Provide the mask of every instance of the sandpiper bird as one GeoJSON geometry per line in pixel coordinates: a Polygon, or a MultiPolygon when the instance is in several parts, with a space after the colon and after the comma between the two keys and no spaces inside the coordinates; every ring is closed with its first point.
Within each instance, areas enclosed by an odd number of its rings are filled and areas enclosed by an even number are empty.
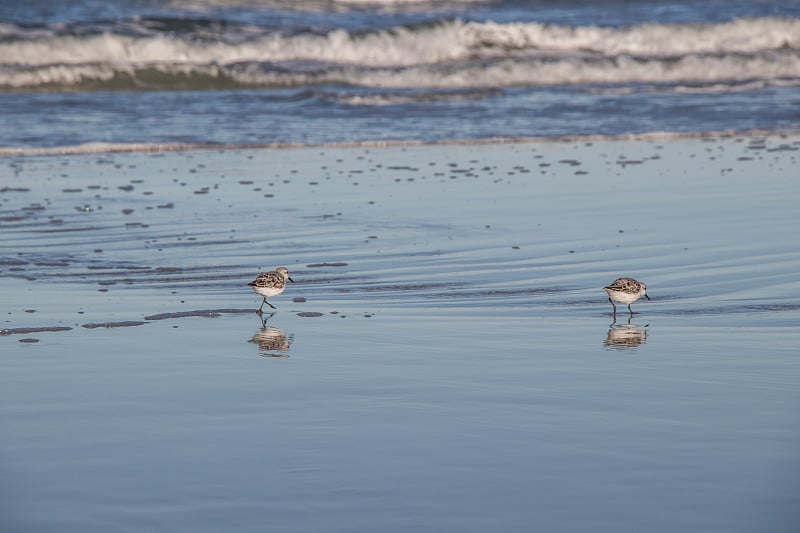
{"type": "Polygon", "coordinates": [[[274,271],[264,272],[259,274],[254,281],[248,283],[256,293],[262,296],[263,300],[261,305],[257,311],[258,314],[261,314],[264,303],[275,309],[277,309],[267,301],[267,297],[275,296],[280,294],[284,291],[286,284],[286,279],[294,283],[293,279],[289,275],[288,269],[284,267],[279,267],[274,271]]]}
{"type": "Polygon", "coordinates": [[[649,296],[646,294],[647,288],[645,284],[634,279],[624,277],[617,279],[608,286],[603,288],[609,294],[609,299],[614,309],[613,314],[616,315],[616,306],[614,302],[619,302],[627,305],[630,314],[633,314],[630,305],[639,299],[643,296],[649,300],[649,296]]]}

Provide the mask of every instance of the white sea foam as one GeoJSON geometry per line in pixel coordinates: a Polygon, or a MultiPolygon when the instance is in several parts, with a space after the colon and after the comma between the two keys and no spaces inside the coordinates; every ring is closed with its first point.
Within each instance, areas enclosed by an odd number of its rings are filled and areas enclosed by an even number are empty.
{"type": "Polygon", "coordinates": [[[77,35],[3,25],[0,29],[0,87],[8,89],[105,83],[113,80],[126,82],[135,88],[148,73],[158,73],[164,88],[169,88],[170,78],[193,79],[202,87],[203,80],[220,79],[252,86],[286,86],[321,83],[347,83],[373,87],[456,87],[614,83],[660,83],[691,82],[710,83],[746,79],[781,80],[800,78],[800,19],[760,18],[705,25],[647,24],[624,28],[574,27],[528,23],[465,22],[458,20],[360,33],[338,29],[322,34],[308,32],[290,35],[248,26],[235,33],[228,28],[214,38],[192,34],[173,34],[143,29],[121,33],[106,31],[77,35]]]}
{"type": "Polygon", "coordinates": [[[46,147],[0,147],[0,157],[63,155],[87,155],[107,153],[145,153],[208,150],[235,150],[321,148],[356,148],[418,146],[429,145],[471,145],[572,142],[577,143],[614,141],[649,141],[687,139],[704,139],[738,137],[782,138],[794,145],[800,144],[800,130],[765,130],[751,129],[745,130],[696,131],[691,132],[669,131],[658,131],[610,135],[598,134],[551,136],[531,136],[454,139],[435,141],[413,139],[316,143],[284,142],[253,144],[185,143],[116,143],[96,142],[73,145],[46,147]]]}
{"type": "MultiPolygon", "coordinates": [[[[458,20],[414,27],[397,27],[387,30],[359,33],[336,29],[324,34],[303,33],[294,35],[267,32],[243,42],[230,42],[224,39],[206,40],[162,34],[143,36],[132,36],[108,32],[83,36],[65,35],[31,39],[30,30],[4,24],[5,42],[0,43],[0,65],[14,64],[23,65],[94,63],[230,63],[246,61],[289,61],[306,60],[377,67],[414,65],[476,58],[506,57],[510,54],[559,55],[578,55],[672,57],[693,54],[744,54],[784,48],[800,50],[800,19],[761,18],[757,19],[740,19],[729,23],[698,25],[647,24],[625,28],[574,27],[528,23],[465,22],[458,20]]],[[[45,30],[36,30],[33,35],[41,35],[45,30]]]]}
{"type": "Polygon", "coordinates": [[[153,63],[138,67],[131,64],[66,64],[44,65],[28,68],[4,68],[2,74],[5,87],[75,86],[111,83],[139,88],[169,88],[170,84],[192,80],[200,88],[211,80],[224,84],[244,86],[281,87],[327,84],[348,84],[366,87],[392,89],[406,88],[423,89],[641,83],[739,83],[750,80],[762,80],[762,85],[794,86],[800,83],[800,55],[777,52],[755,56],[715,56],[693,55],[675,59],[665,58],[643,60],[627,56],[599,59],[580,57],[564,58],[559,60],[518,58],[489,61],[485,60],[443,64],[430,64],[400,68],[361,68],[357,66],[341,65],[314,68],[288,69],[278,65],[253,62],[232,64],[153,63]]]}
{"type": "MultiPolygon", "coordinates": [[[[262,8],[289,9],[299,11],[316,11],[325,12],[337,6],[344,9],[353,8],[385,9],[386,10],[423,8],[429,11],[473,4],[485,4],[487,0],[330,0],[306,0],[302,2],[282,0],[260,0],[256,3],[262,8]]],[[[239,7],[249,7],[254,4],[254,0],[168,0],[164,3],[174,10],[205,12],[213,9],[239,7]]]]}

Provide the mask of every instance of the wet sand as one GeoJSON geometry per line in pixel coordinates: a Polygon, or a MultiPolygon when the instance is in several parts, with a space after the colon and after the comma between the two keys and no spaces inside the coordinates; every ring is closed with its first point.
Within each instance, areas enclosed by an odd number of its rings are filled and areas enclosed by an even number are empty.
{"type": "Polygon", "coordinates": [[[800,304],[797,171],[800,139],[794,136],[733,136],[724,138],[378,147],[374,146],[8,156],[0,160],[0,286],[4,312],[0,325],[0,394],[7,437],[0,448],[5,485],[0,510],[10,523],[34,529],[58,523],[66,530],[96,531],[121,522],[209,531],[227,522],[255,531],[267,521],[278,530],[313,531],[332,522],[347,530],[406,529],[525,530],[532,525],[573,530],[604,522],[625,530],[748,531],[797,519],[798,447],[800,304]],[[254,312],[262,300],[245,285],[258,271],[286,265],[296,283],[272,300],[278,311],[259,318],[254,312]],[[641,300],[614,322],[603,286],[623,275],[646,281],[652,302],[641,300]]]}
{"type": "Polygon", "coordinates": [[[794,189],[789,177],[796,162],[797,141],[791,137],[584,143],[525,143],[500,145],[333,148],[22,157],[5,159],[0,220],[4,235],[0,256],[0,275],[10,306],[4,329],[51,326],[91,317],[99,323],[134,320],[159,313],[182,313],[198,305],[225,306],[255,300],[242,283],[259,270],[285,264],[304,281],[291,288],[303,298],[303,309],[324,303],[361,301],[364,305],[469,307],[484,302],[526,315],[543,305],[559,305],[574,312],[604,312],[603,293],[595,290],[620,272],[647,278],[659,293],[649,313],[698,313],[697,305],[727,297],[718,312],[792,309],[791,302],[730,303],[738,292],[759,288],[778,298],[784,286],[756,271],[777,252],[777,264],[794,265],[791,246],[782,249],[797,220],[789,206],[794,189]],[[706,275],[718,262],[724,262],[724,276],[706,275]],[[743,277],[726,273],[739,268],[743,277]]]}

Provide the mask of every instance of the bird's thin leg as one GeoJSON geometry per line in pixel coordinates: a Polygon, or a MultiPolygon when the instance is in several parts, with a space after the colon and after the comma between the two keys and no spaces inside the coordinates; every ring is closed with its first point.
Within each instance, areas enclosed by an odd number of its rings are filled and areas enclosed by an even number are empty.
{"type": "Polygon", "coordinates": [[[268,313],[265,317],[262,312],[257,312],[257,314],[261,322],[262,326],[262,328],[267,326],[266,325],[268,319],[272,317],[275,313],[273,312],[268,313]]]}
{"type": "MultiPolygon", "coordinates": [[[[264,303],[267,303],[271,308],[276,309],[278,309],[270,303],[264,299],[264,303]]],[[[263,306],[263,303],[262,304],[263,306]]]]}
{"type": "Polygon", "coordinates": [[[629,314],[632,316],[633,313],[631,308],[630,305],[631,304],[628,304],[629,314]]]}
{"type": "Polygon", "coordinates": [[[266,298],[264,298],[262,302],[260,307],[259,308],[256,312],[257,314],[261,314],[262,312],[263,305],[266,301],[266,298]]]}
{"type": "Polygon", "coordinates": [[[616,307],[612,299],[609,296],[609,301],[612,305],[613,309],[613,313],[612,313],[615,318],[616,316],[616,307]]]}

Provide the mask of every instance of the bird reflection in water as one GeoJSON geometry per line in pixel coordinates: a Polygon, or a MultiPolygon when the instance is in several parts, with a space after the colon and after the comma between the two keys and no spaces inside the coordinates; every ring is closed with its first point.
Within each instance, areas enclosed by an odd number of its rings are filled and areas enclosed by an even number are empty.
{"type": "Polygon", "coordinates": [[[259,353],[262,357],[285,358],[289,357],[288,353],[293,337],[291,334],[287,336],[284,331],[278,328],[266,325],[267,319],[271,317],[274,313],[272,313],[265,318],[261,318],[261,328],[247,341],[257,344],[259,348],[259,353]]]}
{"type": "Polygon", "coordinates": [[[647,339],[647,328],[649,324],[642,326],[631,323],[630,317],[627,322],[619,324],[615,321],[611,324],[604,342],[604,346],[615,349],[624,349],[635,348],[645,344],[647,339]]]}

